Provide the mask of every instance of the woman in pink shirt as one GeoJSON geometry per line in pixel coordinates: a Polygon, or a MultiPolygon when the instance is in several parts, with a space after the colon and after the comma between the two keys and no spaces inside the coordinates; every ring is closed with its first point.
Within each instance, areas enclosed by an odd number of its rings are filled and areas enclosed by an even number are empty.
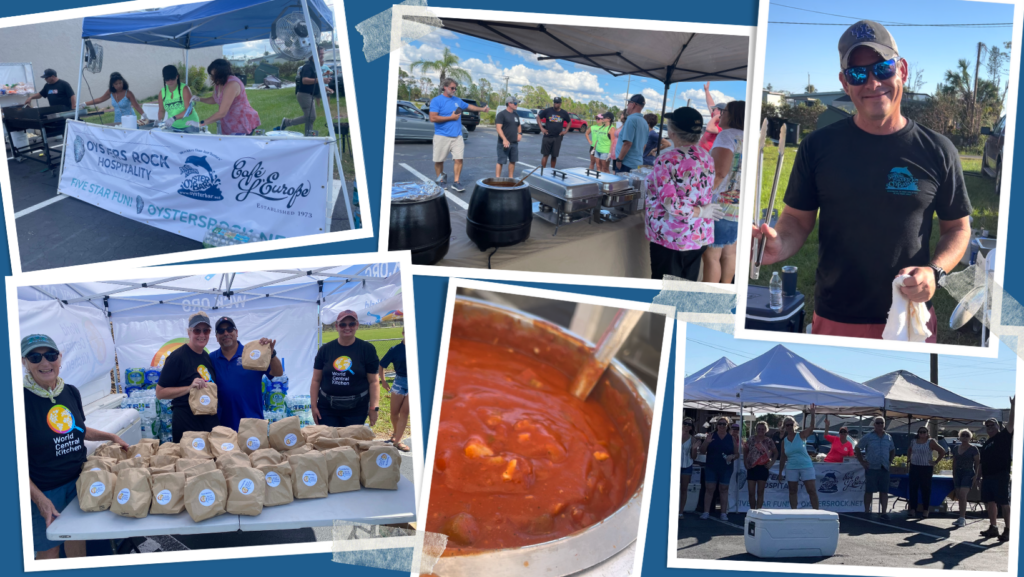
{"type": "Polygon", "coordinates": [[[209,125],[219,120],[221,133],[227,135],[250,135],[260,126],[261,122],[258,114],[249,104],[244,86],[240,79],[232,74],[230,63],[223,59],[216,59],[208,66],[208,73],[214,88],[214,97],[199,98],[202,103],[219,105],[218,111],[200,124],[209,125]]]}
{"type": "Polygon", "coordinates": [[[830,422],[826,416],[825,425],[825,440],[831,443],[831,448],[824,460],[825,462],[842,463],[845,456],[854,457],[854,452],[853,444],[848,440],[848,431],[845,426],[840,428],[838,437],[828,434],[830,422]]]}

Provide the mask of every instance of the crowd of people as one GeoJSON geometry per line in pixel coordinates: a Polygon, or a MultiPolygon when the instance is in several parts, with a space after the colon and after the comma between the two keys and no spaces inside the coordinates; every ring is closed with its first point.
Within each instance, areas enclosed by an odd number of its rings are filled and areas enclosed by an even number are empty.
{"type": "MultiPolygon", "coordinates": [[[[79,389],[60,378],[62,355],[59,345],[48,335],[32,334],[21,340],[26,432],[28,447],[33,539],[37,559],[57,558],[62,542],[67,557],[85,556],[85,541],[53,541],[46,539],[46,529],[77,496],[76,483],[88,454],[84,441],[113,441],[128,451],[129,445],[117,435],[87,427],[84,407],[79,389]]],[[[178,443],[186,431],[212,431],[214,427],[225,426],[237,430],[242,418],[264,419],[262,379],[280,376],[285,372],[276,350],[277,340],[262,338],[258,341],[272,350],[270,365],[265,372],[242,367],[243,346],[238,342],[238,329],[233,319],[224,315],[214,323],[204,311],[188,316],[187,342],[170,353],[165,360],[156,389],[156,398],[172,400],[172,441],[178,443]],[[217,388],[217,415],[194,415],[187,400],[192,390],[207,388],[212,382],[217,388]],[[220,347],[212,352],[205,350],[213,332],[220,347]]],[[[355,337],[359,327],[358,316],[353,310],[339,312],[334,324],[339,337],[322,345],[316,354],[310,390],[314,423],[337,427],[377,423],[381,385],[390,393],[393,434],[389,442],[401,451],[411,450],[402,440],[409,414],[407,373],[404,339],[379,359],[373,344],[355,337]],[[387,384],[383,370],[392,363],[395,369],[394,383],[387,384]]]]}
{"type": "MultiPolygon", "coordinates": [[[[780,429],[773,431],[765,420],[755,422],[745,442],[741,439],[741,425],[725,415],[711,419],[713,430],[699,435],[692,417],[684,417],[681,435],[681,463],[679,497],[679,518],[683,520],[688,498],[688,490],[698,464],[701,486],[697,508],[701,519],[709,519],[717,503],[722,521],[728,521],[730,484],[741,466],[747,483],[749,510],[762,509],[767,482],[774,476],[769,470],[778,462],[777,480],[787,484],[790,508],[799,508],[798,491],[802,483],[813,509],[819,508],[814,458],[815,449],[807,444],[814,427],[799,427],[794,416],[783,417],[780,429]]],[[[980,447],[974,445],[974,435],[970,429],[959,430],[957,444],[945,448],[931,435],[927,426],[921,426],[906,448],[908,487],[907,518],[927,519],[932,509],[933,474],[936,465],[948,457],[951,461],[953,491],[950,496],[960,505],[953,526],[966,527],[968,493],[979,489],[978,499],[985,504],[989,524],[980,536],[1005,542],[1009,540],[1010,522],[1010,475],[1015,399],[1011,397],[1009,419],[1002,427],[996,418],[984,421],[987,437],[980,447]],[[1000,517],[1005,522],[1002,533],[996,524],[1000,517]]],[[[831,446],[822,460],[826,463],[858,462],[864,469],[864,513],[871,514],[877,492],[881,520],[889,520],[889,499],[892,477],[890,472],[897,452],[893,437],[886,430],[886,418],[878,416],[871,419],[871,429],[854,442],[846,426],[839,427],[838,435],[830,435],[830,420],[826,416],[823,437],[831,446]]],[[[811,405],[805,420],[815,423],[816,406],[811,405]]]]}

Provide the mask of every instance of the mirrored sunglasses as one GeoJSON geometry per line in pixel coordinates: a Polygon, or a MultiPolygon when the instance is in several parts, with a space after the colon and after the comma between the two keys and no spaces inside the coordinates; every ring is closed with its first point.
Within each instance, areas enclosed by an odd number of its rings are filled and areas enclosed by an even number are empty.
{"type": "Polygon", "coordinates": [[[876,79],[880,81],[888,80],[894,76],[898,68],[898,57],[866,66],[860,66],[850,67],[843,70],[844,75],[849,85],[858,86],[865,84],[868,79],[868,72],[873,73],[876,79]]]}

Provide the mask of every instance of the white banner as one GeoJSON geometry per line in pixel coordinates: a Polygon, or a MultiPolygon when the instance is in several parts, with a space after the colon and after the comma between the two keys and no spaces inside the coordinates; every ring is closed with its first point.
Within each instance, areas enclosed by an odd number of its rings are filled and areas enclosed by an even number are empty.
{"type": "Polygon", "coordinates": [[[120,215],[201,242],[209,230],[218,226],[239,230],[263,240],[302,236],[326,232],[327,204],[331,183],[330,144],[321,138],[271,140],[257,137],[239,137],[165,132],[161,130],[131,130],[72,121],[67,122],[66,145],[58,191],[120,215]]]}
{"type": "MultiPolygon", "coordinates": [[[[221,316],[230,316],[238,328],[238,339],[241,344],[264,337],[276,340],[276,349],[279,357],[284,359],[286,374],[289,378],[289,390],[295,394],[308,394],[318,342],[317,305],[313,303],[295,303],[276,309],[264,309],[257,311],[206,311],[214,322],[221,316]]],[[[112,318],[122,381],[124,369],[161,366],[167,354],[187,342],[187,315],[146,318],[120,319],[116,315],[112,318]]],[[[206,348],[211,353],[219,348],[215,332],[211,332],[210,341],[206,348]]]]}
{"type": "Polygon", "coordinates": [[[42,301],[19,301],[18,309],[21,338],[36,333],[48,335],[55,341],[62,354],[60,375],[66,382],[79,388],[86,404],[110,393],[110,372],[114,365],[114,346],[108,322],[103,312],[91,306],[63,306],[56,300],[42,301]]]}
{"type": "MultiPolygon", "coordinates": [[[[858,463],[814,463],[815,475],[815,485],[819,500],[819,509],[837,512],[863,512],[865,481],[865,469],[858,463]]],[[[769,479],[766,484],[763,508],[770,509],[790,509],[788,482],[778,478],[778,462],[770,471],[769,479]]],[[[739,465],[734,472],[729,488],[730,512],[746,512],[749,508],[749,497],[745,468],[739,465]]],[[[803,509],[811,508],[810,500],[802,481],[798,486],[798,508],[803,509]]],[[[699,477],[695,473],[694,479],[699,485],[699,477]]]]}
{"type": "Polygon", "coordinates": [[[328,295],[321,310],[321,321],[325,324],[332,324],[340,312],[346,310],[354,310],[359,316],[359,323],[364,324],[374,324],[402,320],[404,316],[401,280],[397,265],[395,271],[381,285],[373,287],[365,286],[340,296],[334,295],[328,295]]]}

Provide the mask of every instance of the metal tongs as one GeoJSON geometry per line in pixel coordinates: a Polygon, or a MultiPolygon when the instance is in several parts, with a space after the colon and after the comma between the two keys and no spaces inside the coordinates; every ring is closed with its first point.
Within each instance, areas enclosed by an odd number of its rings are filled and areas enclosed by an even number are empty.
{"type": "MultiPolygon", "coordinates": [[[[770,221],[774,206],[784,161],[786,132],[784,125],[780,130],[778,142],[778,160],[767,210],[762,218],[760,218],[759,227],[770,221]]],[[[759,270],[762,264],[767,238],[760,241],[754,239],[752,245],[751,266],[750,279],[757,280],[759,276],[759,270]]],[[[763,156],[763,151],[767,134],[767,118],[762,125],[760,145],[761,152],[758,159],[758,175],[760,172],[763,156]]],[[[760,182],[758,182],[758,199],[757,210],[760,211],[760,182]]]]}
{"type": "Polygon", "coordinates": [[[610,325],[605,331],[599,340],[593,357],[588,360],[576,376],[570,388],[570,393],[581,400],[586,400],[589,395],[642,316],[644,311],[629,309],[620,309],[615,315],[610,325]]]}

